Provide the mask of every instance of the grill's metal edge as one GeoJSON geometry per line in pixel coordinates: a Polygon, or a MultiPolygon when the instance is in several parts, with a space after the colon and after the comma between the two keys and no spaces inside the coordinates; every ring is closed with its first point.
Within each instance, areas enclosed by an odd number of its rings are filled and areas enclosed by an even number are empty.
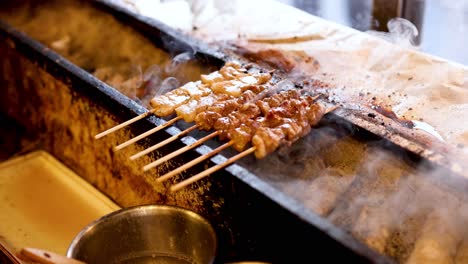
{"type": "MultiPolygon", "coordinates": [[[[84,83],[88,85],[72,87],[75,89],[89,95],[96,92],[93,88],[92,92],[90,87],[96,88],[108,104],[103,105],[109,108],[115,113],[116,109],[121,110],[124,109],[135,115],[147,112],[148,110],[110,86],[96,78],[92,75],[64,58],[57,53],[29,37],[8,24],[0,20],[0,32],[5,38],[13,41],[16,49],[23,54],[26,54],[28,58],[37,63],[56,78],[66,82],[70,79],[75,79],[72,83],[84,83]],[[117,108],[114,106],[121,106],[117,108]]],[[[229,173],[278,204],[304,221],[310,224],[314,228],[320,230],[328,235],[339,243],[356,253],[375,263],[394,263],[391,259],[379,254],[344,231],[333,225],[321,217],[315,214],[306,208],[296,200],[292,199],[262,180],[257,177],[246,169],[236,164],[225,168],[229,173]]],[[[166,122],[162,119],[154,116],[146,120],[155,125],[160,125],[166,122]]],[[[180,140],[186,145],[193,143],[196,139],[190,136],[186,136],[180,140]]],[[[205,154],[212,150],[209,146],[204,146],[196,149],[199,154],[205,154]]],[[[219,164],[227,159],[222,155],[218,155],[211,159],[214,163],[219,164]]],[[[177,127],[173,126],[165,130],[169,134],[174,135],[181,131],[177,127]]],[[[228,59],[225,55],[220,57],[212,52],[204,54],[201,49],[198,52],[209,57],[228,59]]],[[[168,34],[168,36],[174,36],[178,34],[168,34]]],[[[174,38],[174,42],[179,40],[174,38]]],[[[134,14],[127,14],[131,16],[134,14]]]]}
{"type": "MultiPolygon", "coordinates": [[[[78,79],[82,82],[86,83],[95,88],[110,102],[116,103],[130,110],[135,114],[140,114],[148,111],[147,109],[124,95],[98,79],[91,74],[67,60],[57,53],[31,38],[22,32],[17,30],[4,21],[0,20],[1,33],[5,39],[10,39],[14,42],[15,48],[24,54],[30,55],[39,63],[41,67],[46,68],[48,72],[58,79],[67,82],[67,78],[65,76],[78,79]],[[68,74],[60,74],[63,72],[68,74]]],[[[152,120],[157,126],[165,122],[161,119],[157,118],[152,120]]],[[[83,86],[81,87],[76,87],[77,89],[86,90],[87,86],[83,86]]]]}

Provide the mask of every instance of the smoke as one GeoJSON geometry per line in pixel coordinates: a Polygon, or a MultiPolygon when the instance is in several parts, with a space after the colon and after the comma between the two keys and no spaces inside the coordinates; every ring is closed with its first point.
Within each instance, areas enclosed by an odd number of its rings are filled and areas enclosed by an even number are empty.
{"type": "Polygon", "coordinates": [[[150,80],[150,84],[149,82],[146,88],[152,90],[151,95],[155,96],[164,94],[177,88],[181,85],[181,81],[176,76],[180,72],[184,70],[185,65],[195,59],[193,51],[181,53],[175,56],[169,61],[164,65],[153,65],[145,72],[145,76],[150,80]]]}
{"type": "Polygon", "coordinates": [[[415,44],[415,40],[419,33],[417,27],[410,21],[406,19],[402,18],[394,18],[389,20],[387,24],[388,32],[377,31],[371,30],[367,31],[368,34],[373,35],[379,37],[399,46],[407,48],[414,48],[418,46],[415,44]]]}
{"type": "MultiPolygon", "coordinates": [[[[468,243],[465,227],[468,222],[468,207],[464,205],[468,197],[464,190],[466,185],[460,178],[443,168],[415,158],[410,154],[387,141],[338,124],[333,123],[337,120],[325,119],[320,126],[312,129],[311,133],[291,146],[284,147],[261,160],[257,160],[250,168],[255,174],[281,191],[303,203],[306,207],[334,223],[377,251],[393,258],[399,263],[452,263],[447,261],[465,253],[457,250],[459,243],[468,243]]],[[[254,160],[243,160],[245,164],[254,160]]]]}
{"type": "Polygon", "coordinates": [[[166,65],[165,70],[166,73],[173,73],[178,70],[179,67],[180,69],[180,66],[189,61],[194,59],[194,51],[189,51],[191,52],[184,52],[177,55],[172,59],[170,63],[166,65]]]}
{"type": "Polygon", "coordinates": [[[268,88],[261,92],[252,99],[253,102],[263,99],[263,98],[271,96],[282,91],[286,91],[291,90],[295,88],[295,84],[290,80],[289,79],[285,79],[278,82],[278,83],[273,86],[268,88]]]}
{"type": "Polygon", "coordinates": [[[338,200],[328,217],[331,221],[347,230],[360,240],[379,252],[394,258],[400,263],[450,263],[457,251],[458,244],[462,241],[468,219],[468,209],[464,204],[468,196],[464,193],[463,181],[442,168],[437,168],[425,162],[414,162],[399,150],[382,146],[384,141],[377,141],[369,146],[352,182],[338,200]]]}
{"type": "Polygon", "coordinates": [[[143,70],[141,65],[123,65],[119,67],[100,67],[92,73],[98,78],[112,86],[129,97],[140,102],[143,106],[150,107],[149,102],[155,96],[162,95],[179,87],[186,82],[199,78],[199,73],[206,70],[200,68],[192,75],[192,69],[196,63],[193,51],[180,53],[164,63],[151,65],[143,70]],[[198,75],[195,79],[193,75],[198,75]]]}
{"type": "Polygon", "coordinates": [[[153,65],[149,67],[148,67],[144,73],[143,76],[143,80],[146,82],[151,82],[155,83],[159,82],[162,74],[161,67],[158,65],[153,65]]]}
{"type": "Polygon", "coordinates": [[[161,84],[159,88],[157,91],[156,95],[159,95],[164,94],[177,88],[178,86],[179,88],[180,82],[174,77],[167,77],[169,78],[164,79],[161,84]]]}
{"type": "Polygon", "coordinates": [[[111,67],[102,67],[93,72],[96,77],[112,86],[127,96],[135,100],[137,100],[145,106],[149,106],[149,101],[155,96],[164,94],[177,88],[181,85],[181,81],[173,75],[181,69],[183,62],[181,62],[179,56],[179,60],[171,60],[165,65],[152,65],[143,71],[141,66],[131,66],[126,69],[111,67]]]}

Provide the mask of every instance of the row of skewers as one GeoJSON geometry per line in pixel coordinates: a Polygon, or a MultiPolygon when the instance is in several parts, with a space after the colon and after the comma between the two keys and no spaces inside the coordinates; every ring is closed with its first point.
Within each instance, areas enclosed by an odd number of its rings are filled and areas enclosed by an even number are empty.
{"type": "Polygon", "coordinates": [[[318,96],[312,96],[306,91],[289,86],[286,88],[273,81],[272,72],[264,72],[248,65],[244,67],[240,64],[235,62],[228,62],[220,70],[206,75],[202,75],[199,81],[187,83],[181,87],[153,98],[150,102],[152,109],[145,113],[101,133],[95,136],[96,139],[100,138],[152,114],[162,117],[176,115],[172,119],[115,147],[115,150],[120,150],[154,133],[170,126],[179,120],[183,120],[194,125],[171,137],[131,156],[130,160],[136,160],[185,135],[196,129],[204,130],[213,132],[193,143],[175,151],[144,166],[142,170],[147,171],[217,136],[222,140],[227,142],[212,151],[193,160],[161,176],[157,180],[162,182],[215,155],[229,147],[241,152],[222,163],[214,166],[170,187],[171,191],[177,191],[246,156],[253,153],[258,160],[277,150],[281,146],[288,146],[309,133],[312,127],[316,125],[326,113],[334,110],[335,108],[328,109],[322,104],[317,101],[318,96]]]}

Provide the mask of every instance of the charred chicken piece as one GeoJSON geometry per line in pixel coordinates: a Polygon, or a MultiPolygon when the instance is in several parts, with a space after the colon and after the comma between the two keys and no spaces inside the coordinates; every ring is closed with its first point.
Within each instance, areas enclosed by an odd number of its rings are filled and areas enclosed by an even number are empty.
{"type": "Polygon", "coordinates": [[[254,89],[259,85],[265,84],[271,80],[271,74],[267,73],[250,73],[239,64],[233,62],[229,62],[219,70],[208,75],[201,75],[201,81],[187,83],[181,87],[161,95],[155,97],[150,101],[150,105],[155,109],[155,114],[159,116],[167,116],[173,113],[177,110],[180,115],[188,122],[194,121],[194,112],[197,106],[206,106],[220,100],[225,99],[222,95],[237,97],[241,95],[245,90],[254,89]]]}

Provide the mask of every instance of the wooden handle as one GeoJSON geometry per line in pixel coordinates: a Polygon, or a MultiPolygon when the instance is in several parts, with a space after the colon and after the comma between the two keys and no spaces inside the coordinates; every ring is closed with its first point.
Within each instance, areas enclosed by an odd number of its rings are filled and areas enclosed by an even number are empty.
{"type": "Polygon", "coordinates": [[[29,259],[29,260],[37,262],[43,264],[85,264],[85,263],[65,256],[59,255],[59,254],[40,249],[32,248],[23,248],[21,251],[21,255],[24,257],[29,259]]]}

